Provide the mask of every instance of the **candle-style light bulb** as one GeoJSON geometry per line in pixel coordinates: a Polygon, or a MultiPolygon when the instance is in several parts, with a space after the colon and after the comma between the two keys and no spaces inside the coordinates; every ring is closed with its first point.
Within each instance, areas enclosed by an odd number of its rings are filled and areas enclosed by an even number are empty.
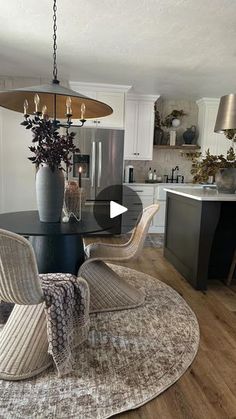
{"type": "Polygon", "coordinates": [[[24,108],[24,115],[27,115],[27,113],[29,105],[27,99],[24,100],[24,106],[23,104],[24,108]]]}
{"type": "Polygon", "coordinates": [[[42,108],[42,117],[45,118],[46,118],[47,114],[47,107],[45,104],[42,108]]]}
{"type": "Polygon", "coordinates": [[[67,97],[66,102],[66,113],[67,115],[71,115],[72,113],[71,103],[72,103],[71,97],[67,97]]]}
{"type": "Polygon", "coordinates": [[[85,115],[86,110],[86,106],[83,102],[81,105],[81,120],[83,120],[85,115]]]}
{"type": "Polygon", "coordinates": [[[82,168],[80,165],[79,170],[79,188],[81,188],[81,184],[82,172],[82,168]]]}
{"type": "Polygon", "coordinates": [[[38,108],[40,103],[40,98],[38,94],[35,94],[34,97],[35,110],[36,114],[38,112],[38,108]]]}

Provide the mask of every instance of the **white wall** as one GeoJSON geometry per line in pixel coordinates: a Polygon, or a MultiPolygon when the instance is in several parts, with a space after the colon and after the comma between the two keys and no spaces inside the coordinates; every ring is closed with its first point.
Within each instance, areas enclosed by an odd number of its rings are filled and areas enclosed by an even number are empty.
{"type": "Polygon", "coordinates": [[[16,211],[36,209],[35,186],[35,167],[27,158],[32,154],[28,149],[28,147],[31,143],[32,133],[19,124],[22,122],[23,116],[19,113],[0,108],[0,212],[11,212],[16,211]]]}

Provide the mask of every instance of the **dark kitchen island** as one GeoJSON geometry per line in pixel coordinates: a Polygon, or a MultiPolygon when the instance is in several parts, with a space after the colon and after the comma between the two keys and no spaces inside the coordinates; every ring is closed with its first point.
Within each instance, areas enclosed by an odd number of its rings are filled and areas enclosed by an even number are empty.
{"type": "Polygon", "coordinates": [[[166,217],[164,255],[187,280],[198,290],[206,290],[209,279],[219,279],[226,280],[228,275],[236,246],[236,194],[220,194],[216,190],[198,186],[200,188],[180,188],[170,189],[166,188],[167,194],[166,217]]]}

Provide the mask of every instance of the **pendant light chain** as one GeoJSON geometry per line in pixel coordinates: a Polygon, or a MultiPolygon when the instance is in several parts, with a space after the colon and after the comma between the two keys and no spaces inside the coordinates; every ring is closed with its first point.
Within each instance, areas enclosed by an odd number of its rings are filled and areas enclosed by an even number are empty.
{"type": "Polygon", "coordinates": [[[58,83],[57,76],[58,71],[57,70],[57,33],[56,35],[57,29],[57,14],[56,16],[57,9],[56,0],[54,0],[53,7],[53,81],[54,83],[58,83]]]}
{"type": "Polygon", "coordinates": [[[23,89],[14,89],[7,91],[0,92],[0,106],[12,110],[19,112],[23,112],[24,118],[23,125],[29,128],[32,123],[31,115],[34,115],[34,119],[45,121],[52,121],[56,127],[63,127],[69,130],[73,123],[73,127],[80,127],[84,125],[86,119],[93,118],[98,118],[112,114],[112,108],[104,103],[82,95],[78,92],[60,85],[58,78],[57,59],[57,0],[50,0],[53,19],[51,23],[52,33],[52,66],[51,70],[52,82],[43,85],[27,87],[23,89]],[[74,125],[72,118],[81,122],[74,125]],[[60,119],[64,120],[61,123],[60,119]]]}

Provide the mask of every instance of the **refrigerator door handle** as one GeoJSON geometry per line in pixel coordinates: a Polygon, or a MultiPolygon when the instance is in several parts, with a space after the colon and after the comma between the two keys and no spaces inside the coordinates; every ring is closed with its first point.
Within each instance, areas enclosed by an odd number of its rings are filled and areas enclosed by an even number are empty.
{"type": "Polygon", "coordinates": [[[94,140],[92,143],[92,165],[91,182],[91,187],[93,188],[95,185],[95,172],[96,156],[96,144],[94,140]]]}
{"type": "Polygon", "coordinates": [[[102,166],[102,143],[100,140],[98,143],[98,185],[96,186],[100,187],[101,185],[102,166]]]}

